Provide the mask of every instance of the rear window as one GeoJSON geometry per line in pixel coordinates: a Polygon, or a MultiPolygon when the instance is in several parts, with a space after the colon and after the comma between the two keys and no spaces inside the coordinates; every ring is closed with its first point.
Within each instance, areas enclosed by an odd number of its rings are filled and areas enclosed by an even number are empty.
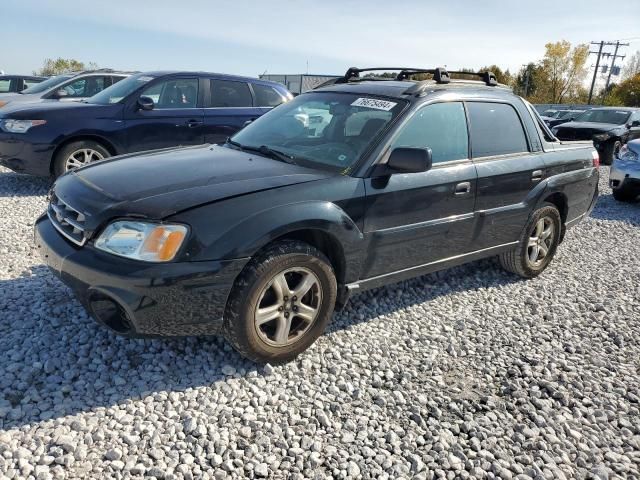
{"type": "Polygon", "coordinates": [[[253,88],[256,98],[256,106],[261,107],[274,107],[284,103],[285,100],[282,95],[278,92],[273,87],[257,84],[253,84],[253,88]]]}
{"type": "Polygon", "coordinates": [[[511,105],[499,103],[479,102],[469,102],[467,106],[469,117],[472,154],[474,158],[528,152],[526,137],[519,116],[511,105]]]}
{"type": "Polygon", "coordinates": [[[223,108],[226,107],[253,107],[253,99],[247,83],[239,81],[234,81],[211,79],[211,107],[223,108]]]}

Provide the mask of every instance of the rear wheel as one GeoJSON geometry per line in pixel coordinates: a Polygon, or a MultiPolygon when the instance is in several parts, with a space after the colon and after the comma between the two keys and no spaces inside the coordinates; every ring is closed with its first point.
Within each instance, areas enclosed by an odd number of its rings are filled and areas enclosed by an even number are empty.
{"type": "Polygon", "coordinates": [[[87,165],[90,163],[112,156],[104,146],[97,142],[89,140],[84,140],[70,143],[62,148],[55,156],[53,170],[56,178],[68,171],[87,165]]]}
{"type": "Polygon", "coordinates": [[[239,353],[255,362],[276,364],[290,361],[311,345],[324,330],[331,317],[334,308],[337,292],[335,275],[328,259],[320,251],[305,243],[294,241],[284,241],[272,245],[252,259],[237,279],[227,305],[225,320],[225,336],[239,353]]]}
{"type": "Polygon", "coordinates": [[[548,265],[554,256],[561,237],[562,222],[560,214],[555,205],[545,203],[542,207],[535,211],[530,218],[515,250],[500,254],[500,264],[508,271],[519,275],[525,278],[532,278],[540,274],[548,265]]]}

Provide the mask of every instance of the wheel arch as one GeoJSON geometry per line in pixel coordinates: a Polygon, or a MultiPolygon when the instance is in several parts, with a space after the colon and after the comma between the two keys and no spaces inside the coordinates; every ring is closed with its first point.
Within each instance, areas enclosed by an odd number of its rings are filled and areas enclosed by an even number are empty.
{"type": "Polygon", "coordinates": [[[566,231],[566,225],[568,214],[568,199],[565,193],[561,192],[554,192],[543,197],[543,202],[552,204],[557,208],[560,214],[561,220],[561,231],[560,242],[562,242],[564,238],[566,231]]]}
{"type": "Polygon", "coordinates": [[[54,174],[55,162],[56,157],[61,150],[71,143],[78,141],[93,141],[103,146],[113,156],[117,155],[118,151],[112,142],[99,135],[91,134],[82,134],[68,137],[58,144],[52,153],[49,168],[51,174],[54,174]]]}

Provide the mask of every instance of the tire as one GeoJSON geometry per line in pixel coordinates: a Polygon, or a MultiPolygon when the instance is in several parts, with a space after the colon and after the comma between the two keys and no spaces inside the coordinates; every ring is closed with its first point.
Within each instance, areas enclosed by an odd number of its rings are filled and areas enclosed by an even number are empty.
{"type": "Polygon", "coordinates": [[[322,334],[333,313],[337,294],[337,284],[333,268],[325,255],[311,245],[296,241],[282,241],[269,246],[250,261],[236,280],[228,301],[225,315],[224,334],[227,339],[240,354],[254,362],[277,364],[288,362],[305,350],[322,334]],[[297,289],[304,291],[301,287],[305,280],[307,286],[314,282],[310,289],[299,298],[295,294],[297,289]],[[263,313],[261,322],[259,308],[263,313]],[[310,313],[315,307],[315,314],[310,313]]]}
{"type": "Polygon", "coordinates": [[[537,276],[545,270],[555,254],[561,237],[562,223],[560,213],[554,204],[544,203],[540,208],[533,212],[529,219],[516,248],[510,251],[500,254],[499,259],[503,268],[509,272],[514,273],[524,278],[532,278],[537,276]],[[548,236],[540,238],[539,222],[543,222],[542,233],[546,232],[549,225],[553,226],[548,236]],[[534,238],[538,239],[537,243],[538,249],[537,259],[534,263],[531,258],[535,253],[535,246],[530,245],[534,238]],[[546,254],[541,257],[543,253],[543,246],[546,250],[546,254]]]}
{"type": "Polygon", "coordinates": [[[622,186],[623,187],[612,189],[612,193],[615,200],[622,202],[630,202],[640,195],[640,190],[637,190],[630,188],[622,186]]]}
{"type": "Polygon", "coordinates": [[[612,165],[613,161],[619,152],[622,146],[622,142],[620,140],[616,140],[609,143],[605,146],[604,151],[604,155],[602,161],[604,165],[612,165]]]}
{"type": "Polygon", "coordinates": [[[110,157],[111,153],[101,144],[97,142],[89,140],[82,140],[69,143],[62,148],[55,156],[53,166],[53,174],[57,178],[71,169],[79,167],[95,161],[110,157]],[[77,161],[77,166],[71,168],[71,157],[75,157],[77,161]]]}

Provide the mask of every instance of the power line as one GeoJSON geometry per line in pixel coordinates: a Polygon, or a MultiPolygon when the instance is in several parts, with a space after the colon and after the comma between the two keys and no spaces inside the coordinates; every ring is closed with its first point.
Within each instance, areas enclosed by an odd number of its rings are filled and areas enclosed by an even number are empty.
{"type": "Polygon", "coordinates": [[[588,100],[588,104],[591,104],[592,98],[597,76],[599,71],[600,61],[602,56],[612,57],[612,61],[605,89],[608,88],[612,71],[615,66],[616,58],[625,58],[617,53],[620,46],[629,46],[629,43],[624,44],[619,41],[614,42],[610,41],[590,42],[593,45],[599,45],[598,51],[590,51],[589,54],[596,54],[597,56],[596,62],[591,84],[588,100]],[[606,46],[615,46],[615,52],[613,55],[602,50],[606,46]]]}

